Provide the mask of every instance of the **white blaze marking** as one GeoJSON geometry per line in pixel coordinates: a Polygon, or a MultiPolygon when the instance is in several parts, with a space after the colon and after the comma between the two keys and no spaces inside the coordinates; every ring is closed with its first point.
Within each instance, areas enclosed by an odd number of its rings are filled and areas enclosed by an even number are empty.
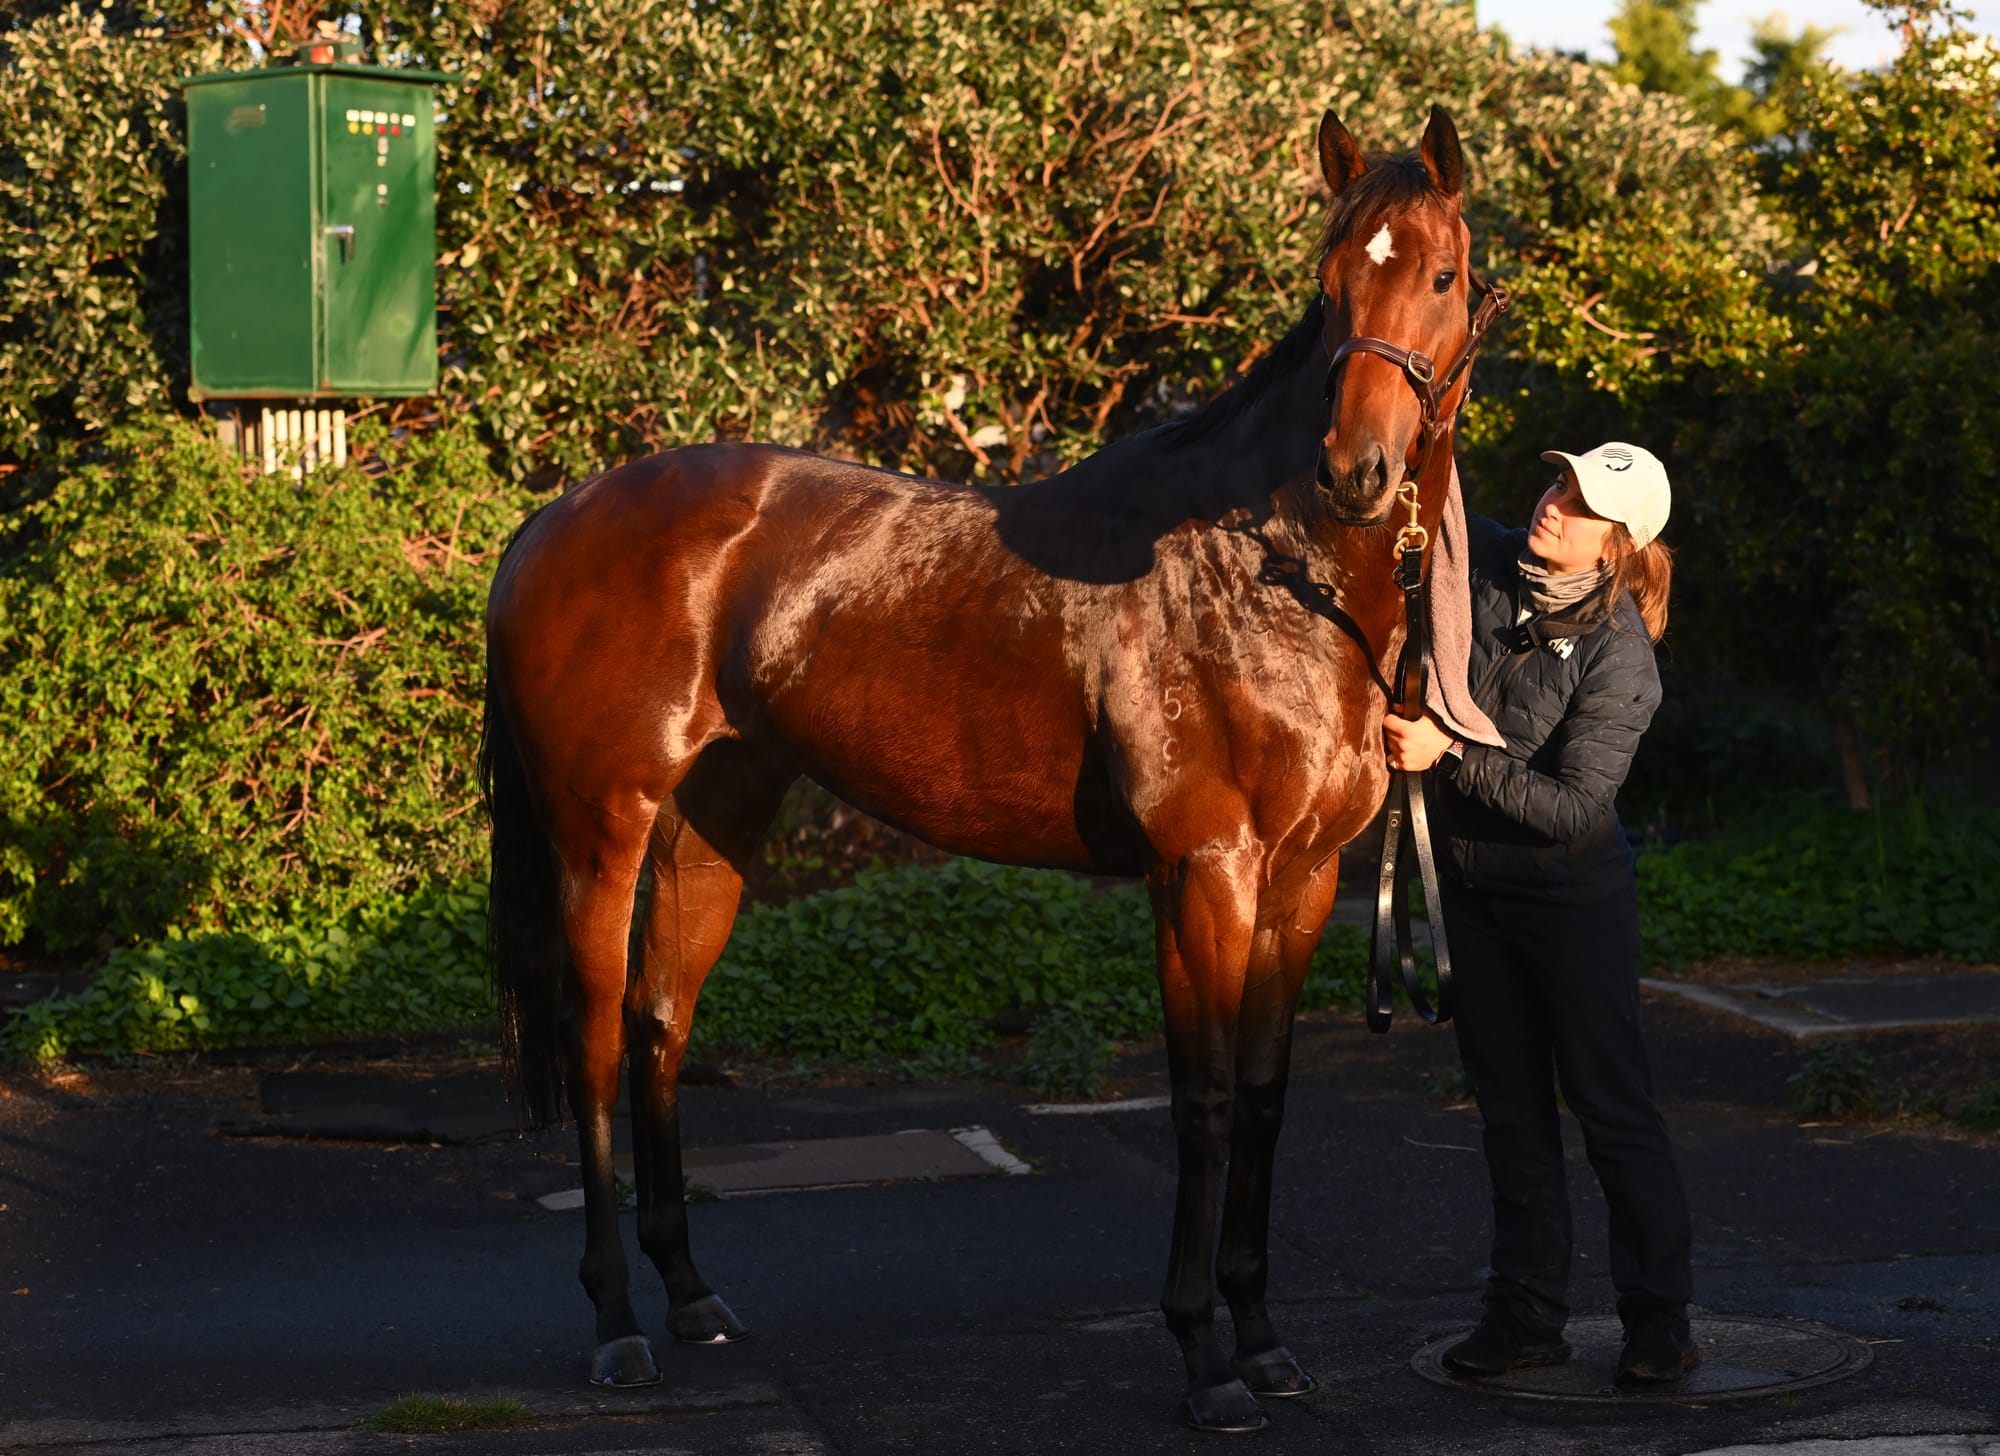
{"type": "Polygon", "coordinates": [[[1366,251],[1371,260],[1379,267],[1395,255],[1391,233],[1389,226],[1384,224],[1373,237],[1366,246],[1366,251]]]}

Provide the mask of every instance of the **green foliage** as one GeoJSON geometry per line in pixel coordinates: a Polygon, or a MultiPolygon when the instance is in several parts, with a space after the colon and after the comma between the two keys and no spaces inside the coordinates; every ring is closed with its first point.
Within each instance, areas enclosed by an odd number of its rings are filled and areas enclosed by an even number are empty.
{"type": "Polygon", "coordinates": [[[367,1037],[479,1025],[492,1019],[492,1000],[486,975],[484,899],[477,887],[431,889],[407,897],[389,896],[329,923],[268,927],[254,933],[175,935],[140,948],[113,950],[86,992],[32,1004],[0,1026],[0,1054],[44,1060],[114,1052],[165,1052],[264,1042],[367,1037]]]}
{"type": "Polygon", "coordinates": [[[1694,44],[1700,0],[1625,0],[1608,23],[1616,55],[1611,71],[1620,80],[1644,90],[1672,94],[1691,101],[1697,113],[1718,126],[1739,127],[1747,120],[1752,100],[1746,89],[1726,83],[1717,75],[1718,55],[1713,49],[1696,50],[1694,44]]]}
{"type": "MultiPolygon", "coordinates": [[[[936,869],[917,866],[864,872],[854,884],[782,906],[757,906],[740,915],[725,954],[703,990],[694,1032],[697,1045],[767,1048],[807,1057],[900,1058],[942,1046],[977,1047],[991,1042],[990,1020],[1020,1008],[1056,1008],[1065,1027],[1088,1025],[1101,1041],[1155,1035],[1159,1018],[1153,923],[1145,894],[1135,887],[1101,891],[1070,875],[957,860],[936,869]]],[[[1321,942],[1306,989],[1307,1004],[1326,1005],[1358,986],[1366,950],[1358,932],[1335,926],[1321,942]]]]}
{"type": "MultiPolygon", "coordinates": [[[[160,419],[186,381],[179,75],[245,61],[312,14],[224,5],[16,7],[0,34],[0,471],[17,458],[0,534],[0,934],[62,951],[323,926],[477,872],[482,852],[469,775],[485,565],[532,498],[492,478],[580,476],[617,457],[688,440],[755,435],[957,477],[1032,475],[1217,387],[1297,315],[1319,216],[1311,131],[1327,103],[1368,143],[1407,146],[1433,99],[1457,112],[1469,152],[1476,262],[1520,300],[1486,357],[1465,443],[1468,479],[1503,516],[1528,503],[1507,486],[1542,446],[1636,437],[1662,450],[1684,484],[1673,527],[1690,591],[1677,612],[1685,680],[1745,682],[1824,706],[1898,763],[1963,746],[1994,708],[2000,666],[2000,496],[1993,492],[2000,381],[1983,356],[2000,300],[1996,69],[1948,4],[1910,0],[1906,52],[1883,74],[1839,76],[1774,36],[1753,89],[1787,121],[1751,175],[1739,146],[1674,95],[1634,90],[1604,68],[1512,52],[1459,5],[1375,0],[1321,12],[1259,0],[1191,8],[1144,0],[879,7],[842,0],[772,16],[731,5],[390,5],[365,12],[373,55],[455,73],[440,94],[444,432],[420,442],[359,431],[384,473],[246,480],[191,427],[160,419]]],[[[1695,847],[1649,861],[1665,955],[1927,941],[1966,955],[1991,944],[1990,902],[1948,874],[1903,923],[1867,875],[1805,880],[1776,860],[1758,869],[1786,911],[1773,928],[1695,847]]],[[[890,1046],[900,990],[826,1037],[847,1055],[890,1046]]],[[[779,943],[879,956],[830,923],[768,932],[779,943]]],[[[1103,949],[1151,978],[1134,905],[1103,949]]],[[[951,970],[940,1015],[957,1018],[989,992],[951,970]]],[[[1137,990],[1082,1008],[1108,1027],[1132,1022],[1137,990]]],[[[793,1033],[753,1006],[740,1013],[750,1042],[793,1033]]],[[[1316,967],[1308,996],[1336,995],[1339,958],[1316,967]]]]}
{"type": "Polygon", "coordinates": [[[1108,1040],[1092,1018],[1074,1008],[1060,1008],[1039,1019],[1030,1032],[1027,1047],[1017,1072],[1021,1081],[1032,1093],[1051,1099],[1073,1100],[1095,1098],[1115,1061],[1115,1043],[1108,1040]]]}
{"type": "Polygon", "coordinates": [[[2000,461],[2000,382],[1985,356],[2000,306],[2000,64],[1950,6],[1917,0],[1887,12],[1906,26],[1907,45],[1888,69],[1858,76],[1801,73],[1774,93],[1792,118],[1787,136],[1765,162],[1769,194],[1793,238],[1764,291],[1771,319],[1796,342],[1715,373],[1707,408],[1685,408],[1669,442],[1684,473],[1701,483],[1675,514],[1679,539],[1702,542],[1708,605],[1694,627],[1701,653],[1746,680],[1825,707],[1880,755],[1891,787],[1914,778],[1922,762],[1969,748],[2000,700],[2000,500],[1990,486],[2000,461]]]}
{"type": "Polygon", "coordinates": [[[1768,139],[1785,131],[1790,123],[1784,103],[1797,87],[1832,85],[1835,69],[1824,54],[1840,31],[1808,24],[1794,32],[1788,29],[1781,15],[1773,14],[1753,22],[1752,58],[1743,81],[1755,103],[1744,131],[1753,138],[1768,139]]]}
{"type": "Polygon", "coordinates": [[[402,1397],[363,1423],[367,1430],[398,1433],[432,1433],[504,1429],[532,1424],[536,1418],[533,1412],[519,1400],[507,1396],[478,1400],[444,1395],[412,1394],[402,1397]]]}
{"type": "Polygon", "coordinates": [[[1869,1117],[1883,1106],[1885,1093],[1873,1058],[1858,1046],[1846,1041],[1822,1040],[1812,1045],[1805,1055],[1801,1069],[1789,1078],[1793,1108],[1803,1117],[1844,1119],[1869,1117]]]}
{"type": "Polygon", "coordinates": [[[184,112],[174,83],[179,76],[241,62],[242,52],[216,33],[182,30],[186,6],[143,14],[125,6],[72,3],[0,25],[0,460],[46,458],[79,430],[94,432],[167,404],[174,384],[183,381],[188,341],[185,270],[184,112]]]}
{"type": "Polygon", "coordinates": [[[1719,75],[1716,51],[1694,48],[1701,0],[1625,0],[1608,24],[1617,54],[1610,70],[1619,79],[1644,90],[1682,97],[1707,122],[1751,141],[1761,141],[1785,129],[1787,117],[1775,94],[1806,77],[1828,77],[1831,72],[1822,54],[1837,32],[1808,24],[1794,33],[1777,14],[1754,22],[1753,59],[1741,85],[1727,83],[1719,75]]]}
{"type": "Polygon", "coordinates": [[[1953,1120],[1971,1129],[1987,1132],[2000,1132],[2000,1079],[1986,1083],[1964,1101],[1951,1109],[1950,1115],[1953,1120]]]}
{"type": "MultiPolygon", "coordinates": [[[[609,456],[716,433],[831,446],[913,470],[1014,478],[1078,456],[1172,400],[1205,393],[1293,319],[1310,289],[1308,262],[1318,219],[1310,137],[1326,104],[1375,144],[1408,147],[1431,100],[1458,106],[1480,177],[1475,190],[1504,250],[1523,236],[1562,256],[1566,240],[1538,236],[1556,196],[1568,227],[1592,228],[1636,193],[1671,198],[1693,244],[1729,240],[1746,207],[1680,116],[1631,109],[1625,87],[1578,79],[1559,58],[1514,57],[1477,32],[1467,8],[1408,0],[1367,0],[1334,16],[1265,0],[1191,9],[1136,0],[1006,5],[820,6],[745,25],[740,9],[648,3],[612,11],[544,0],[503,9],[391,5],[370,14],[377,50],[404,51],[464,77],[445,97],[441,183],[445,301],[456,332],[447,387],[480,407],[516,467],[586,471],[609,456]],[[1560,132],[1565,164],[1549,178],[1541,157],[1560,132]],[[817,84],[795,79],[809,55],[817,84]]],[[[1535,280],[1523,280],[1522,313],[1544,315],[1551,303],[1535,280]]]]}
{"type": "Polygon", "coordinates": [[[935,870],[913,867],[864,872],[854,884],[782,906],[757,906],[740,915],[722,960],[703,989],[693,1032],[698,1044],[773,1048],[804,1057],[897,1057],[939,1044],[974,1046],[989,1042],[988,1019],[1013,1008],[1065,1005],[1087,1014],[1110,1035],[1146,1034],[1157,1017],[1151,922],[1143,895],[1131,890],[1100,894],[1072,876],[959,860],[935,870]]]}
{"type": "MultiPolygon", "coordinates": [[[[968,1071],[971,1051],[992,1044],[991,1019],[1016,1009],[1052,1008],[1039,1056],[1051,1066],[1081,1067],[1083,1042],[1153,1036],[1159,1023],[1152,926],[1144,893],[1134,888],[1098,892],[1074,876],[955,860],[942,867],[870,871],[853,885],[781,906],[756,907],[740,916],[729,946],[703,991],[694,1030],[697,1043],[852,1062],[888,1059],[955,1076],[968,1071]]],[[[317,1037],[359,1037],[482,1024],[492,1015],[484,963],[483,885],[466,883],[381,898],[336,920],[233,934],[197,934],[112,953],[90,991],[29,1007],[0,1032],[0,1054],[45,1058],[123,1051],[166,1051],[317,1037]]],[[[1357,997],[1366,951],[1358,931],[1334,926],[1316,953],[1304,1003],[1317,1006],[1357,997]]]]}
{"type": "MultiPolygon", "coordinates": [[[[1012,478],[1076,456],[1176,401],[1209,392],[1295,317],[1306,296],[1318,213],[1311,135],[1329,103],[1370,143],[1407,148],[1433,99],[1456,108],[1471,153],[1484,264],[1553,263],[1619,235],[1634,198],[1666,199],[1695,259],[1756,252],[1747,194],[1713,159],[1698,124],[1560,56],[1513,55],[1461,5],[1369,0],[1329,13],[1260,0],[1191,9],[1150,0],[876,7],[849,0],[767,16],[736,6],[534,0],[512,6],[389,4],[365,12],[372,56],[435,66],[460,78],[439,91],[444,393],[477,422],[509,471],[584,474],[617,457],[716,434],[827,446],[914,469],[1012,478]]],[[[248,61],[247,38],[282,49],[312,16],[229,4],[138,17],[68,8],[0,32],[0,66],[17,125],[0,134],[22,280],[37,299],[0,338],[0,394],[16,423],[0,450],[34,451],[168,397],[185,382],[178,74],[248,61]],[[68,288],[81,268],[125,280],[96,303],[68,288]],[[75,55],[90,85],[71,85],[57,59],[75,55]],[[53,316],[39,301],[73,294],[80,303],[53,316]],[[134,343],[121,354],[103,347],[110,328],[134,343]]],[[[1559,324],[1573,301],[1530,275],[1519,280],[1522,318],[1559,324]]],[[[1585,355],[1615,355],[1616,340],[1591,334],[1585,355]]],[[[1626,298],[1614,285],[1601,306],[1619,315],[1626,298]]]]}
{"type": "Polygon", "coordinates": [[[1812,958],[1867,953],[1940,954],[1975,961],[2000,957],[2000,812],[1967,808],[1932,813],[1920,799],[1869,814],[1831,809],[1772,826],[1744,828],[1640,855],[1639,868],[1641,919],[1648,958],[1671,965],[1724,955],[1812,958]]]}
{"type": "Polygon", "coordinates": [[[478,628],[491,557],[529,503],[526,493],[490,481],[480,448],[461,430],[379,445],[384,474],[318,471],[307,481],[247,474],[195,426],[168,422],[114,431],[97,462],[64,475],[0,530],[0,834],[0,944],[35,934],[51,950],[120,945],[167,930],[257,930],[303,914],[323,920],[394,889],[472,872],[484,862],[484,832],[471,771],[483,674],[478,628]]]}

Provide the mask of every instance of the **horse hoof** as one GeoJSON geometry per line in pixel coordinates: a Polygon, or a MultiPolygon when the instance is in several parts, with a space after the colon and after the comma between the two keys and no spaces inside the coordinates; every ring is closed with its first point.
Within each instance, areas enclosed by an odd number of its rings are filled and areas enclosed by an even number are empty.
{"type": "Polygon", "coordinates": [[[657,1384],[661,1377],[650,1343],[644,1335],[633,1335],[606,1342],[598,1346],[593,1356],[590,1375],[591,1384],[612,1387],[633,1387],[657,1384]]]}
{"type": "Polygon", "coordinates": [[[1232,1366],[1253,1395],[1283,1398],[1292,1398],[1308,1394],[1316,1388],[1316,1381],[1301,1368],[1287,1348],[1281,1346],[1257,1354],[1238,1356],[1232,1366]]]}
{"type": "Polygon", "coordinates": [[[1191,1389],[1183,1402],[1183,1413],[1187,1423],[1195,1429],[1225,1433],[1240,1433],[1258,1430],[1267,1425],[1267,1418],[1243,1380],[1231,1380],[1221,1384],[1191,1389]]]}
{"type": "Polygon", "coordinates": [[[748,1337],[750,1332],[737,1318],[720,1297],[711,1294],[671,1309],[668,1316],[668,1330],[675,1340],[682,1343],[707,1345],[735,1343],[748,1337]]]}

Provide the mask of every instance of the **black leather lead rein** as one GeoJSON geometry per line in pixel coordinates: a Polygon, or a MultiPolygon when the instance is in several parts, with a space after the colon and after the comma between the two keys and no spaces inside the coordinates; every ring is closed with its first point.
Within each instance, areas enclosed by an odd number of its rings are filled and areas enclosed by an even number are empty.
{"type": "MultiPolygon", "coordinates": [[[[1367,1024],[1372,1032],[1387,1032],[1394,1015],[1394,984],[1398,967],[1412,1008],[1428,1024],[1443,1024],[1452,1014],[1452,972],[1422,773],[1392,770],[1385,813],[1384,835],[1371,933],[1367,1024]],[[1408,900],[1410,858],[1401,852],[1405,836],[1411,840],[1423,886],[1436,970],[1436,1005],[1426,995],[1416,957],[1408,900]]],[[[1425,593],[1424,554],[1429,536],[1418,523],[1417,483],[1435,442],[1452,426],[1458,410],[1442,414],[1442,402],[1471,366],[1488,327],[1512,305],[1506,289],[1486,284],[1468,269],[1469,284],[1483,295],[1460,353],[1441,379],[1431,357],[1369,336],[1352,336],[1331,352],[1323,393],[1331,404],[1342,364],[1355,353],[1368,352],[1397,365],[1419,399],[1423,417],[1416,457],[1396,493],[1411,515],[1396,537],[1395,579],[1404,596],[1406,633],[1393,680],[1392,707],[1411,719],[1422,717],[1432,664],[1431,637],[1425,593]]],[[[1316,463],[1315,478],[1327,485],[1323,449],[1316,463]]]]}
{"type": "MultiPolygon", "coordinates": [[[[1412,1008],[1428,1025],[1448,1022],[1452,1013],[1452,974],[1423,773],[1391,770],[1374,914],[1371,929],[1367,1023],[1371,1032],[1387,1032],[1394,1015],[1393,987],[1398,966],[1412,1008]],[[1411,839],[1421,876],[1436,971],[1436,1004],[1427,999],[1415,953],[1409,903],[1410,857],[1401,852],[1404,837],[1411,839]]],[[[1396,583],[1403,592],[1408,631],[1394,680],[1398,708],[1406,716],[1420,716],[1431,673],[1431,639],[1424,590],[1423,545],[1405,546],[1396,571],[1396,583]]],[[[1415,518],[1414,491],[1409,504],[1415,518]]]]}

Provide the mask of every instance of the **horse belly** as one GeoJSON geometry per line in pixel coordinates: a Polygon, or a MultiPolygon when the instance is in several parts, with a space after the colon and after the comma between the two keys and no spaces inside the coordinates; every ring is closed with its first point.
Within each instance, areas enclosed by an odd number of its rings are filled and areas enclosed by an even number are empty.
{"type": "Polygon", "coordinates": [[[772,733],[811,777],[856,806],[947,851],[1007,862],[1084,869],[1096,864],[1076,823],[1075,800],[1085,757],[1082,694],[1064,657],[1059,616],[1042,601],[1050,588],[996,543],[990,507],[978,496],[941,487],[875,495],[864,477],[835,477],[822,486],[856,491],[837,527],[812,533],[793,531],[789,501],[769,511],[769,526],[811,547],[786,549],[784,563],[738,620],[730,698],[752,736],[772,733]]]}
{"type": "Polygon", "coordinates": [[[852,804],[949,852],[1014,863],[1085,869],[1094,865],[1076,824],[1075,798],[1085,752],[1074,695],[1049,691],[1059,659],[1035,653],[1027,643],[957,640],[931,623],[852,622],[822,633],[797,671],[764,703],[769,722],[813,778],[852,804]]]}

